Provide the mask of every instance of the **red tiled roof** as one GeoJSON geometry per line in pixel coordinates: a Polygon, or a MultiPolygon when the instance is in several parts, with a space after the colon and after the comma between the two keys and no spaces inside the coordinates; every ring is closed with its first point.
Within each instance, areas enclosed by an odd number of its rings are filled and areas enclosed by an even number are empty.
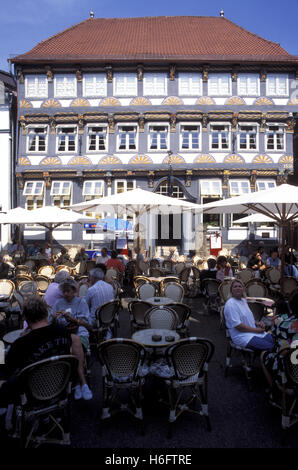
{"type": "Polygon", "coordinates": [[[122,61],[185,61],[200,62],[204,61],[221,62],[235,61],[240,62],[248,61],[255,62],[297,62],[298,58],[291,55],[278,44],[264,39],[242,28],[224,17],[189,17],[183,16],[179,17],[111,18],[90,18],[63,31],[41,42],[28,52],[14,57],[11,61],[15,63],[34,62],[91,62],[100,60],[105,62],[122,61]]]}

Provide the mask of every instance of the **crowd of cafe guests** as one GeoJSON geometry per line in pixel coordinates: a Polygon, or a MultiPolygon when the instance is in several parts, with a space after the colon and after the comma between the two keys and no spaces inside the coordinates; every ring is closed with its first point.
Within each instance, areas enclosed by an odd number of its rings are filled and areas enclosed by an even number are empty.
{"type": "MultiPolygon", "coordinates": [[[[88,277],[76,280],[65,270],[56,273],[43,298],[33,297],[26,302],[23,309],[23,315],[25,320],[24,331],[21,337],[13,343],[7,355],[5,366],[0,370],[3,381],[0,391],[0,416],[12,399],[17,401],[16,390],[17,374],[23,367],[52,355],[67,354],[71,353],[77,357],[78,363],[77,383],[74,392],[74,398],[88,400],[93,398],[92,392],[86,382],[84,371],[84,355],[89,346],[90,336],[96,325],[95,312],[98,307],[115,299],[115,287],[113,279],[108,276],[109,269],[113,269],[121,276],[125,275],[126,268],[131,261],[141,262],[145,261],[143,254],[137,249],[134,254],[128,250],[125,255],[113,250],[109,252],[105,247],[93,254],[94,268],[89,271],[88,277]]],[[[263,370],[270,385],[274,377],[280,373],[276,358],[276,354],[281,345],[289,344],[298,338],[298,312],[297,307],[298,293],[296,292],[288,305],[280,305],[277,316],[270,332],[266,332],[263,324],[256,325],[252,316],[248,311],[243,286],[240,281],[234,280],[231,287],[231,297],[226,304],[226,318],[228,326],[235,336],[235,341],[240,341],[252,349],[267,351],[262,357],[263,370]]],[[[281,262],[277,248],[267,253],[262,242],[255,249],[250,241],[246,241],[238,250],[234,258],[240,263],[246,260],[246,266],[255,271],[260,278],[267,267],[281,268],[281,262]]],[[[26,258],[36,259],[45,258],[50,263],[52,259],[50,247],[35,242],[28,250],[16,243],[11,248],[10,253],[0,259],[0,279],[8,278],[17,254],[21,257],[23,263],[26,258]]],[[[200,269],[201,281],[207,278],[214,278],[222,281],[227,277],[233,277],[233,261],[222,255],[216,258],[210,257],[207,261],[206,269],[200,269]]],[[[56,265],[91,261],[84,247],[80,248],[72,261],[66,249],[62,247],[54,262],[56,265]]],[[[298,274],[293,253],[286,252],[285,274],[298,278],[298,274]]],[[[176,249],[171,249],[167,258],[175,264],[179,261],[179,254],[176,249]]]]}

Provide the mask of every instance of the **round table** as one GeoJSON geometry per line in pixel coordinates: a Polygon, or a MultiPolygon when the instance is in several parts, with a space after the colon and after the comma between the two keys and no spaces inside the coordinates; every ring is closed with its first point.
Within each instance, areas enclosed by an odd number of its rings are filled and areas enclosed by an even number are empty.
{"type": "Polygon", "coordinates": [[[164,329],[143,329],[145,330],[140,330],[136,332],[132,335],[132,339],[144,345],[145,346],[155,348],[168,346],[172,344],[180,339],[180,335],[176,331],[172,330],[164,329]],[[162,340],[157,341],[153,341],[152,338],[153,335],[160,335],[162,340]],[[167,341],[165,337],[174,337],[174,341],[167,341]]]}
{"type": "Polygon", "coordinates": [[[10,344],[14,343],[20,336],[23,331],[23,329],[19,329],[10,332],[3,336],[3,338],[2,338],[5,343],[10,344]]]}
{"type": "Polygon", "coordinates": [[[148,302],[155,306],[162,305],[170,304],[171,303],[175,303],[172,298],[166,297],[159,297],[155,296],[157,297],[153,297],[146,299],[143,300],[147,302],[148,302]]]}
{"type": "Polygon", "coordinates": [[[274,305],[275,301],[273,299],[260,297],[246,297],[246,299],[249,303],[249,301],[257,302],[261,303],[267,307],[272,307],[274,305]]]}

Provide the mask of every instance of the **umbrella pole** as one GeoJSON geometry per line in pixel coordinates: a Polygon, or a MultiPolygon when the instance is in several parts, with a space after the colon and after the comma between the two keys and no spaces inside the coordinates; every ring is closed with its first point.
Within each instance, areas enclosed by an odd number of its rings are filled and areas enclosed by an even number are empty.
{"type": "Polygon", "coordinates": [[[50,263],[52,266],[53,262],[53,227],[51,223],[49,229],[50,246],[51,251],[50,258],[50,263]]]}
{"type": "Polygon", "coordinates": [[[18,248],[20,252],[21,250],[21,224],[18,224],[18,248]]]}
{"type": "Polygon", "coordinates": [[[282,204],[282,227],[281,225],[282,233],[282,247],[281,266],[281,284],[280,282],[281,288],[281,292],[283,295],[283,283],[285,264],[285,248],[286,228],[286,224],[285,220],[286,216],[286,205],[284,204],[282,204]]]}

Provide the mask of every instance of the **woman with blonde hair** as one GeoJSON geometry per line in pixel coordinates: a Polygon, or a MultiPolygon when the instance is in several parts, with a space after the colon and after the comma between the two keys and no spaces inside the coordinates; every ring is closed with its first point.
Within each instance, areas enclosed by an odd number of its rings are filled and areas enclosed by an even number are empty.
{"type": "Polygon", "coordinates": [[[256,351],[271,351],[274,345],[274,341],[271,334],[265,332],[265,326],[263,322],[255,322],[253,314],[249,307],[245,298],[245,289],[243,283],[239,280],[234,280],[231,285],[231,296],[225,304],[224,313],[227,329],[228,327],[232,341],[238,346],[256,351]]]}

